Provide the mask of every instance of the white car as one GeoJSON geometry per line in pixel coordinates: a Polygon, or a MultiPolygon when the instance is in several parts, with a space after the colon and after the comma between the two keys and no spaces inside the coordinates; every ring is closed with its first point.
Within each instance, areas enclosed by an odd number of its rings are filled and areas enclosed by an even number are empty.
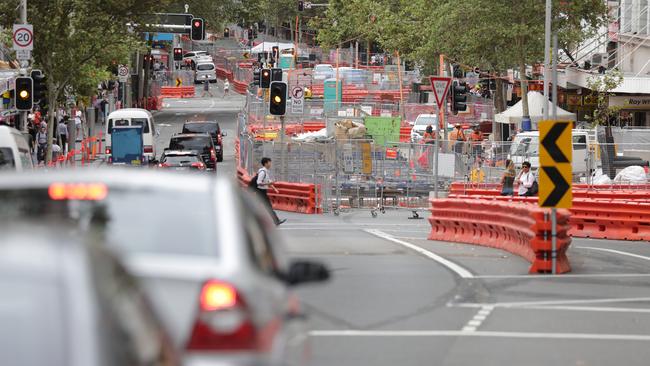
{"type": "Polygon", "coordinates": [[[202,61],[207,62],[212,62],[212,57],[205,51],[193,51],[186,53],[183,57],[183,64],[190,66],[193,70],[197,64],[202,61]]]}
{"type": "Polygon", "coordinates": [[[336,77],[335,76],[335,71],[332,65],[328,64],[319,64],[314,67],[313,72],[313,77],[312,75],[313,80],[324,80],[332,78],[336,77]]]}
{"type": "Polygon", "coordinates": [[[427,128],[430,124],[433,128],[434,133],[438,131],[439,122],[438,121],[438,116],[434,114],[421,114],[417,116],[417,117],[412,127],[411,132],[411,142],[417,143],[421,141],[425,132],[427,128]]]}
{"type": "Polygon", "coordinates": [[[215,67],[214,63],[208,62],[199,61],[196,65],[195,76],[195,83],[199,83],[203,82],[207,80],[211,83],[216,83],[217,81],[215,67]]]}

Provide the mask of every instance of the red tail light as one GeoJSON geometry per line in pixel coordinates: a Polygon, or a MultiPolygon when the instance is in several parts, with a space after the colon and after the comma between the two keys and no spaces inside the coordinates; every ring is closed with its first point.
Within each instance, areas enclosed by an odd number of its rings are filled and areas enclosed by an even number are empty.
{"type": "Polygon", "coordinates": [[[216,153],[214,148],[213,147],[210,151],[210,157],[211,161],[216,161],[216,153]]]}
{"type": "Polygon", "coordinates": [[[247,307],[238,291],[232,285],[216,280],[210,280],[203,285],[199,300],[199,311],[186,350],[226,350],[230,351],[239,350],[255,350],[257,345],[255,328],[251,322],[247,307]]]}
{"type": "Polygon", "coordinates": [[[205,164],[201,162],[195,162],[191,164],[191,167],[195,168],[199,168],[197,169],[201,170],[205,169],[205,164]]]}
{"type": "Polygon", "coordinates": [[[106,155],[110,155],[111,153],[111,147],[106,147],[105,152],[106,155]]]}
{"type": "Polygon", "coordinates": [[[159,166],[158,167],[164,168],[165,167],[170,167],[170,165],[166,163],[161,163],[157,165],[159,166]]]}
{"type": "Polygon", "coordinates": [[[147,145],[145,145],[144,148],[144,153],[153,153],[153,146],[147,145]]]}
{"type": "Polygon", "coordinates": [[[222,136],[220,133],[217,137],[217,141],[219,145],[220,144],[222,143],[222,136]]]}

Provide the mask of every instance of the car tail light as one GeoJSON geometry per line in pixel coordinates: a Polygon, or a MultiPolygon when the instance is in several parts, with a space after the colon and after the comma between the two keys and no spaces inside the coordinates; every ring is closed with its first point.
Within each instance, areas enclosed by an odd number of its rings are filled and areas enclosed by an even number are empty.
{"type": "Polygon", "coordinates": [[[200,170],[206,169],[205,168],[205,164],[201,162],[195,162],[191,164],[191,167],[196,168],[200,170]]]}
{"type": "Polygon", "coordinates": [[[111,147],[106,147],[105,152],[106,155],[110,155],[112,150],[111,151],[111,147]]]}
{"type": "Polygon", "coordinates": [[[217,139],[218,144],[221,144],[222,142],[222,135],[220,134],[218,134],[217,139]]]}
{"type": "Polygon", "coordinates": [[[255,350],[257,345],[255,328],[251,321],[248,309],[239,292],[231,285],[222,281],[210,280],[203,285],[199,300],[199,312],[186,348],[193,351],[220,350],[255,350]]]}
{"type": "Polygon", "coordinates": [[[169,167],[171,166],[167,163],[162,163],[158,164],[158,167],[165,168],[165,167],[169,167]]]}
{"type": "Polygon", "coordinates": [[[144,153],[153,153],[153,146],[147,145],[145,145],[144,148],[144,153]]]}
{"type": "Polygon", "coordinates": [[[214,148],[211,148],[210,153],[210,158],[212,161],[216,161],[216,153],[214,148]]]}

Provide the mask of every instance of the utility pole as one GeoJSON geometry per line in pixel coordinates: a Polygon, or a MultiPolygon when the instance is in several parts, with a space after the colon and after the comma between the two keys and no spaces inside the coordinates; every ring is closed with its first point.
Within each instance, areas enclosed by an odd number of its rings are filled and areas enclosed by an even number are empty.
{"type": "MultiPolygon", "coordinates": [[[[21,6],[20,15],[22,24],[27,24],[27,0],[21,0],[21,6]]],[[[27,132],[27,119],[28,111],[20,111],[20,128],[23,132],[27,132]]],[[[26,76],[30,74],[26,71],[29,66],[29,60],[25,61],[21,61],[20,64],[21,68],[20,71],[22,76],[26,76]]]]}
{"type": "MultiPolygon", "coordinates": [[[[552,0],[546,0],[545,11],[545,38],[544,61],[544,83],[543,88],[544,95],[548,100],[549,96],[549,80],[551,76],[550,73],[551,32],[552,23],[551,19],[552,13],[552,0]]],[[[543,107],[543,119],[548,120],[549,116],[548,103],[543,107]]],[[[524,77],[522,74],[522,78],[524,77]]]]}

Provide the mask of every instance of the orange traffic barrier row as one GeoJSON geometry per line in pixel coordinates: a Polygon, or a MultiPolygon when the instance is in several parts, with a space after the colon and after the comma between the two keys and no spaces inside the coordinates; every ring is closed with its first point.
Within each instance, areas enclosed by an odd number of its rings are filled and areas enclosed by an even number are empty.
{"type": "MultiPolygon", "coordinates": [[[[463,243],[485,246],[503,250],[522,257],[532,263],[528,273],[552,273],[552,252],[550,211],[526,204],[488,200],[448,198],[431,200],[431,216],[429,220],[432,228],[428,239],[433,240],[463,243]]],[[[571,271],[566,252],[571,242],[568,232],[570,228],[569,221],[570,213],[566,210],[558,210],[556,273],[565,273],[571,271]]]]}
{"type": "MultiPolygon", "coordinates": [[[[650,202],[646,201],[627,200],[603,198],[599,199],[576,197],[573,201],[569,220],[570,228],[568,234],[573,237],[619,240],[638,241],[650,241],[650,202]]],[[[492,195],[449,195],[450,199],[486,201],[506,201],[526,203],[537,206],[537,197],[498,196],[492,195]]]]}
{"type": "Polygon", "coordinates": [[[233,90],[237,93],[244,95],[246,95],[248,90],[248,85],[246,82],[237,80],[233,80],[233,90]]]}
{"type": "MultiPolygon", "coordinates": [[[[620,189],[590,189],[583,185],[575,185],[572,190],[574,198],[606,199],[623,200],[645,200],[650,203],[650,189],[630,189],[626,190],[620,189]]],[[[453,182],[450,187],[449,194],[473,195],[490,196],[499,196],[501,193],[501,185],[492,183],[468,184],[453,182]]]]}
{"type": "MultiPolygon", "coordinates": [[[[277,182],[273,185],[280,191],[277,193],[271,190],[268,193],[271,202],[274,209],[308,214],[318,214],[322,213],[321,203],[322,199],[319,192],[317,194],[317,185],[313,184],[281,182],[277,182]]],[[[237,178],[240,186],[247,187],[251,179],[246,170],[238,166],[237,171],[237,178]]]]}
{"type": "Polygon", "coordinates": [[[180,87],[166,86],[161,87],[160,96],[164,98],[176,98],[195,97],[195,86],[180,87]]]}

